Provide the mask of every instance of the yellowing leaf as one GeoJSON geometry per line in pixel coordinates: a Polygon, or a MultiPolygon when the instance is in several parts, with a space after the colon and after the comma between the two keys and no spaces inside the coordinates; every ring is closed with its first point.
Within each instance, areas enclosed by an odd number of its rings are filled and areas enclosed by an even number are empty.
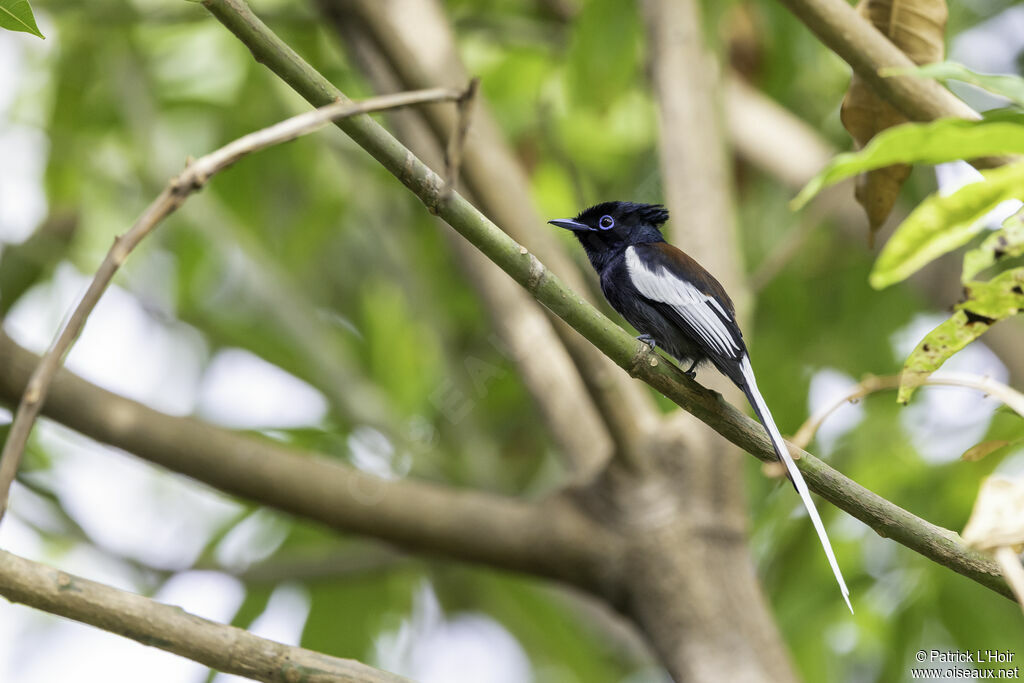
{"type": "Polygon", "coordinates": [[[966,311],[969,315],[982,316],[998,320],[1019,313],[1024,307],[1024,267],[1006,271],[988,281],[973,281],[966,284],[967,300],[957,305],[957,309],[966,311]]]}
{"type": "Polygon", "coordinates": [[[977,274],[992,266],[999,260],[1024,255],[1024,216],[1018,214],[1006,220],[1002,229],[996,231],[986,238],[980,246],[967,252],[964,257],[962,274],[961,278],[964,283],[971,281],[977,274]]]}
{"type": "MultiPolygon", "coordinates": [[[[868,20],[916,63],[921,64],[941,60],[944,53],[944,31],[948,12],[944,0],[861,0],[857,7],[858,12],[868,20]]],[[[907,120],[897,109],[877,95],[871,87],[854,74],[848,91],[841,108],[841,121],[860,149],[877,133],[907,120]]],[[[857,178],[855,194],[857,199],[862,205],[868,217],[871,238],[881,226],[891,211],[900,189],[910,172],[910,166],[898,164],[868,171],[857,178]]]]}
{"type": "Polygon", "coordinates": [[[957,311],[947,320],[928,333],[906,360],[901,378],[897,401],[903,403],[907,402],[917,387],[952,355],[980,336],[998,321],[1024,311],[1024,267],[1002,273],[988,282],[970,282],[967,287],[968,299],[957,306],[957,311]]]}
{"type": "Polygon", "coordinates": [[[976,445],[967,450],[961,457],[962,460],[970,462],[978,461],[996,451],[997,451],[1010,444],[1010,441],[1000,440],[984,441],[976,445]]]}
{"type": "Polygon", "coordinates": [[[922,202],[898,228],[886,244],[876,261],[869,279],[871,286],[881,289],[904,279],[932,260],[966,243],[984,227],[982,220],[992,209],[1007,199],[1024,199],[1024,161],[983,173],[986,181],[967,184],[949,196],[933,194],[922,202]]]}
{"type": "Polygon", "coordinates": [[[8,30],[29,33],[44,39],[43,34],[38,30],[30,4],[25,0],[0,0],[0,27],[8,30]]]}

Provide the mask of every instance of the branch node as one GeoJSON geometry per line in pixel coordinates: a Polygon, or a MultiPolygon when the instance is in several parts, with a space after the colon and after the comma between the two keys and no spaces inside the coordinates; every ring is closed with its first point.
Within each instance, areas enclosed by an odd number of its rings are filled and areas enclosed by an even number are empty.
{"type": "Polygon", "coordinates": [[[34,405],[39,403],[42,395],[43,387],[40,382],[32,382],[27,388],[23,399],[26,405],[34,405]]]}
{"type": "Polygon", "coordinates": [[[653,351],[647,343],[642,341],[638,343],[637,350],[632,357],[628,371],[629,375],[634,378],[641,378],[644,373],[643,366],[648,364],[651,367],[656,367],[658,362],[656,357],[653,351]]]}
{"type": "Polygon", "coordinates": [[[529,271],[526,288],[531,294],[537,290],[545,278],[547,270],[537,257],[530,253],[525,247],[520,246],[520,254],[527,255],[529,260],[529,271]]]}

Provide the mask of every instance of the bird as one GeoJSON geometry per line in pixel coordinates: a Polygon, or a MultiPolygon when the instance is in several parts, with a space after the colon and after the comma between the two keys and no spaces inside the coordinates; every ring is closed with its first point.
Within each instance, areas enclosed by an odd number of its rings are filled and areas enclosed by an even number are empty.
{"type": "Polygon", "coordinates": [[[806,484],[790,453],[758,386],[732,301],[721,284],[693,258],[665,241],[661,229],[670,216],[663,205],[610,201],[587,208],[572,219],[555,219],[548,223],[573,232],[600,278],[601,290],[610,305],[641,334],[637,339],[647,344],[652,352],[658,346],[688,368],[684,372],[693,380],[700,364],[709,362],[742,390],[769,436],[777,457],[785,466],[788,475],[810,517],[847,606],[853,612],[848,590],[825,529],[806,484]]]}

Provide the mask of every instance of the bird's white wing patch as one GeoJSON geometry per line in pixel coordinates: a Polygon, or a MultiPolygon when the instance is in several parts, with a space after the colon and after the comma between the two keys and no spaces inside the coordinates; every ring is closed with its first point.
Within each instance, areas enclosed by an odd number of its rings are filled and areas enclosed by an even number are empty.
{"type": "Polygon", "coordinates": [[[653,270],[643,263],[633,246],[626,249],[626,267],[631,280],[641,294],[649,299],[669,305],[688,323],[710,349],[725,357],[735,357],[740,351],[740,347],[723,318],[732,318],[716,299],[705,294],[693,285],[678,277],[663,267],[653,270]]]}

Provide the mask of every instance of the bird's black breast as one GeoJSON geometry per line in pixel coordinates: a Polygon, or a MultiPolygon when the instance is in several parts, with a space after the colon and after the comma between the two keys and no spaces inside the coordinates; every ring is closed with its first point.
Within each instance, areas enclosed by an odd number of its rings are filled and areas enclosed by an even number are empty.
{"type": "Polygon", "coordinates": [[[659,347],[675,358],[681,361],[693,361],[702,360],[706,354],[672,319],[672,313],[663,304],[649,300],[641,294],[633,283],[627,268],[624,252],[610,260],[601,273],[600,281],[603,294],[613,308],[637,330],[642,334],[650,335],[659,347]]]}

